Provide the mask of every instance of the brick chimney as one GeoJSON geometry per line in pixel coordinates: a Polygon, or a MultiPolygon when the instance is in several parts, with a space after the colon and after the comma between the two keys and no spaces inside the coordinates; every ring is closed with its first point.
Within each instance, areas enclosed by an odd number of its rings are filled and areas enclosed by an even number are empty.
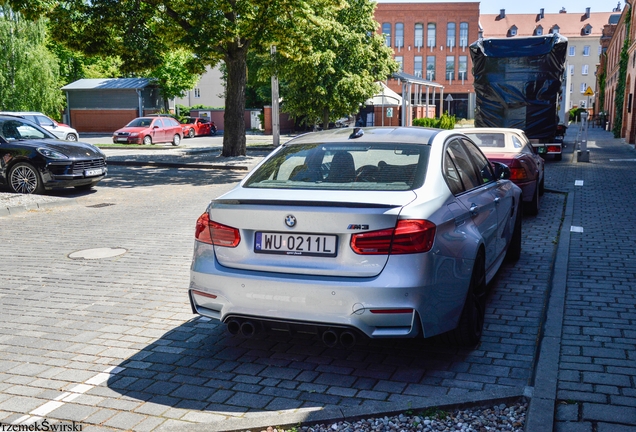
{"type": "Polygon", "coordinates": [[[592,8],[588,7],[587,6],[585,14],[585,18],[590,18],[591,15],[590,14],[591,9],[592,8]]]}
{"type": "Polygon", "coordinates": [[[561,13],[567,13],[566,9],[564,8],[566,7],[562,7],[560,11],[558,12],[561,13]]]}
{"type": "Polygon", "coordinates": [[[542,19],[544,18],[544,8],[542,8],[540,9],[539,18],[542,19]]]}
{"type": "Polygon", "coordinates": [[[505,18],[506,14],[505,13],[505,9],[500,9],[500,11],[499,18],[501,19],[505,18]]]}

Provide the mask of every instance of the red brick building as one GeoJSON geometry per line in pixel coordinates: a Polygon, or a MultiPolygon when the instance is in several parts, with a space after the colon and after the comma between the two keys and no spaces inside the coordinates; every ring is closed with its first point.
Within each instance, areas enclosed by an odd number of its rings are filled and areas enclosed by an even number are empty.
{"type": "MultiPolygon", "coordinates": [[[[468,46],[479,38],[479,1],[465,3],[378,3],[374,16],[380,27],[377,31],[384,35],[386,42],[394,51],[394,57],[401,65],[401,70],[405,73],[444,85],[443,95],[440,91],[435,94],[436,113],[448,111],[459,118],[473,118],[474,106],[474,97],[472,67],[468,46]]],[[[396,80],[389,80],[388,85],[395,92],[402,94],[402,85],[396,80]]]]}

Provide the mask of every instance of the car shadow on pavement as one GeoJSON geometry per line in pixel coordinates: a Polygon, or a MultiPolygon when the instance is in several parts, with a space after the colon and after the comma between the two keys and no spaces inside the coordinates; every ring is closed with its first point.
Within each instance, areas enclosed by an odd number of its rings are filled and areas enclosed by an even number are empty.
{"type": "Polygon", "coordinates": [[[109,379],[108,387],[124,396],[176,408],[205,411],[232,416],[244,413],[332,407],[358,407],[371,403],[378,405],[399,402],[418,404],[427,398],[485,389],[486,383],[464,381],[460,375],[469,369],[467,359],[480,352],[448,346],[429,340],[363,340],[352,348],[327,347],[316,336],[306,335],[295,336],[259,334],[252,338],[230,335],[223,324],[197,317],[166,333],[155,342],[118,365],[124,369],[109,379]]]}

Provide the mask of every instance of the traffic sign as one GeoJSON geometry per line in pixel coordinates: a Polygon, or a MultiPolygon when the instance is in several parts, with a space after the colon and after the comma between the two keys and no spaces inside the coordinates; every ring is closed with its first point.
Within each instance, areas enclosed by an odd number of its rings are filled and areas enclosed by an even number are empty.
{"type": "Polygon", "coordinates": [[[594,95],[594,91],[588,86],[588,87],[584,93],[584,96],[592,96],[594,95]]]}

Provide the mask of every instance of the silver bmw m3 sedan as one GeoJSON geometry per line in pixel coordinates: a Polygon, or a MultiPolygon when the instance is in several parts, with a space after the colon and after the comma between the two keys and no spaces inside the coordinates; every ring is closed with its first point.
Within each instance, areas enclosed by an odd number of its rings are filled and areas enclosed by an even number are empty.
{"type": "Polygon", "coordinates": [[[521,190],[508,179],[510,172],[504,164],[490,163],[475,144],[461,132],[422,128],[385,127],[381,128],[347,128],[302,135],[277,148],[232,190],[212,201],[197,222],[189,294],[193,312],[227,324],[229,332],[249,337],[261,332],[313,333],[329,346],[353,346],[358,338],[403,338],[426,337],[442,334],[449,343],[475,347],[482,334],[487,286],[505,259],[517,259],[521,251],[521,190]]]}

